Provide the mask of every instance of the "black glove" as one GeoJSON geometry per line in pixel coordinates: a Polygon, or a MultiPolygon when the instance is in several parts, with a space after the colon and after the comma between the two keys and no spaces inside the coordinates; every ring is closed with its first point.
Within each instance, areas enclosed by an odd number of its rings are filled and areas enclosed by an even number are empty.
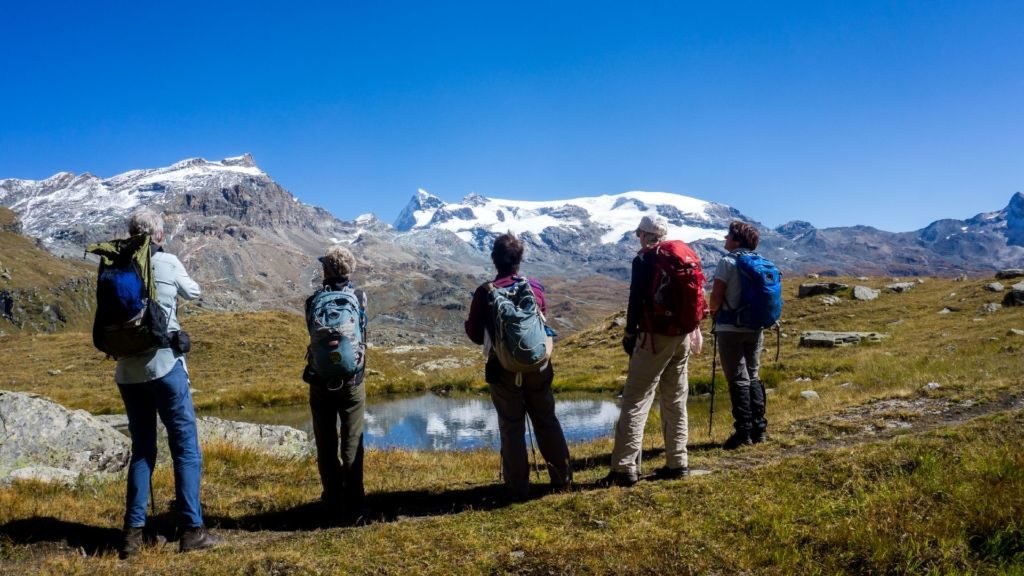
{"type": "Polygon", "coordinates": [[[622,344],[623,348],[627,355],[631,356],[634,350],[637,340],[637,335],[632,333],[626,332],[622,339],[622,344]]]}

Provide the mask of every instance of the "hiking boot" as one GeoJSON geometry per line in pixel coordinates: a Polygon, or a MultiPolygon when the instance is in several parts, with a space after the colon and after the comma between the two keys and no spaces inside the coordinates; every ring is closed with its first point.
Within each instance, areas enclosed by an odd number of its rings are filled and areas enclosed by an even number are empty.
{"type": "Polygon", "coordinates": [[[674,480],[683,478],[689,475],[688,467],[672,468],[666,466],[655,469],[654,474],[655,478],[661,480],[674,480]]]}
{"type": "Polygon", "coordinates": [[[723,443],[722,448],[725,450],[733,450],[741,447],[751,445],[753,444],[751,437],[750,432],[745,430],[737,430],[723,443]]]}
{"type": "Polygon", "coordinates": [[[768,440],[768,436],[766,430],[760,430],[751,432],[750,439],[753,444],[756,444],[765,442],[768,440]]]}
{"type": "Polygon", "coordinates": [[[131,527],[123,529],[122,540],[119,547],[119,558],[126,559],[137,554],[143,547],[150,546],[157,546],[166,543],[167,539],[161,535],[147,532],[141,527],[131,527]]]}
{"type": "Polygon", "coordinates": [[[597,481],[597,485],[600,487],[609,487],[613,486],[628,487],[635,485],[638,481],[638,474],[635,472],[626,472],[611,470],[607,476],[597,481]]]}
{"type": "Polygon", "coordinates": [[[183,529],[179,541],[179,552],[185,552],[210,548],[219,545],[222,541],[221,537],[214,535],[204,526],[183,529]]]}

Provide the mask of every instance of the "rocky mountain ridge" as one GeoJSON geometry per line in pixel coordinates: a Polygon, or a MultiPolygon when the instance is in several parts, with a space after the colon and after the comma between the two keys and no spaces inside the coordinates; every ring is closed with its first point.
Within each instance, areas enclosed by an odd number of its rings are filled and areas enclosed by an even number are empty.
{"type": "Polygon", "coordinates": [[[489,246],[494,236],[507,230],[517,231],[527,245],[527,273],[568,292],[566,301],[556,301],[562,329],[571,329],[596,310],[607,311],[621,305],[636,242],[632,231],[643,215],[660,215],[669,222],[670,236],[688,240],[709,267],[722,253],[722,235],[733,218],[750,222],[762,230],[761,250],[789,273],[900,275],[983,273],[1024,263],[1024,195],[1016,193],[1006,208],[964,220],[940,220],[917,232],[891,233],[864,226],[818,229],[809,223],[794,221],[771,230],[732,207],[676,194],[640,191],[556,201],[500,200],[472,194],[458,203],[448,203],[422,190],[416,193],[391,227],[370,214],[344,222],[323,209],[303,203],[277,183],[247,155],[215,161],[193,158],[163,168],[135,170],[109,178],[63,172],[41,181],[0,179],[0,203],[18,215],[20,230],[53,253],[80,258],[86,243],[125,234],[125,217],[138,206],[148,205],[166,214],[168,250],[177,253],[204,289],[202,306],[227,310],[301,309],[303,300],[318,283],[319,267],[315,257],[332,241],[350,245],[358,260],[357,280],[372,294],[371,313],[381,338],[399,340],[430,338],[439,333],[458,339],[471,289],[490,276],[489,246]],[[579,282],[588,278],[586,299],[573,296],[579,282]]]}

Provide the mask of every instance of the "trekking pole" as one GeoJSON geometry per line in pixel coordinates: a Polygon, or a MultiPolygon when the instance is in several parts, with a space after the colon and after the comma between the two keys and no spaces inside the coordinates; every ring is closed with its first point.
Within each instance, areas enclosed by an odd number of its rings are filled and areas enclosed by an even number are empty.
{"type": "Polygon", "coordinates": [[[774,326],[776,331],[777,337],[777,347],[776,352],[775,363],[778,363],[780,355],[781,343],[781,323],[777,321],[774,326]]]}
{"type": "Polygon", "coordinates": [[[717,360],[717,335],[712,331],[713,341],[712,364],[711,391],[709,418],[709,438],[712,437],[714,409],[715,391],[716,362],[717,360]]]}
{"type": "Polygon", "coordinates": [[[526,419],[528,432],[529,432],[531,448],[533,454],[534,464],[534,469],[536,473],[537,479],[540,482],[540,476],[539,461],[537,457],[536,448],[534,441],[534,437],[532,429],[531,419],[527,414],[526,419]]]}

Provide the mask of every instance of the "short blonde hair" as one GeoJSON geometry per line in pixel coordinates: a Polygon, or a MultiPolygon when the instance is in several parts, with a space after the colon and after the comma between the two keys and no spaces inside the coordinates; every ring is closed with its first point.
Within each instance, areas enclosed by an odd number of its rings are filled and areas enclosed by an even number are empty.
{"type": "Polygon", "coordinates": [[[128,226],[130,235],[147,234],[153,237],[157,236],[164,231],[164,222],[161,215],[149,208],[140,208],[132,213],[129,218],[128,226]]]}
{"type": "Polygon", "coordinates": [[[355,268],[355,258],[351,251],[340,245],[333,245],[328,248],[324,256],[319,259],[323,266],[324,276],[331,278],[342,278],[347,279],[355,268]]]}

